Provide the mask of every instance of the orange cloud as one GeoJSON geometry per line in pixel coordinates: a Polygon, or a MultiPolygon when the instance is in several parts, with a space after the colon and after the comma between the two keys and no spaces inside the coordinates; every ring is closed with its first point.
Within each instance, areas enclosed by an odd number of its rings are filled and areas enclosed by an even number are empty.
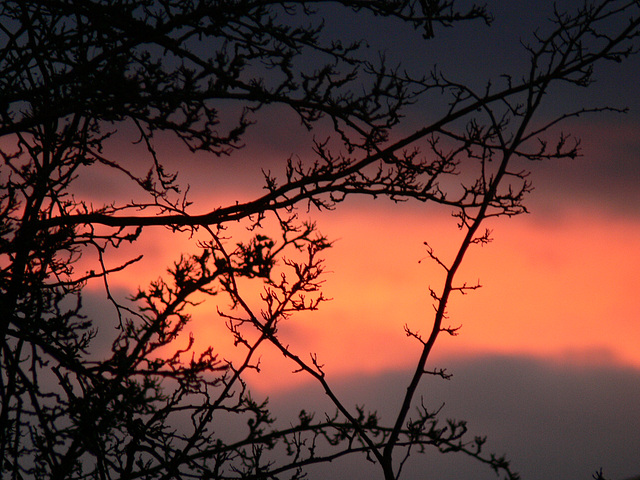
{"type": "MultiPolygon", "coordinates": [[[[482,283],[482,289],[452,298],[449,307],[449,321],[452,326],[462,325],[459,337],[441,336],[435,352],[437,358],[493,352],[539,356],[567,362],[624,363],[640,367],[638,302],[640,254],[636,248],[640,232],[640,222],[598,217],[576,211],[567,213],[561,222],[537,222],[535,216],[495,222],[494,243],[471,250],[459,275],[459,282],[482,283]]],[[[428,241],[445,261],[454,254],[459,234],[451,217],[415,208],[393,208],[373,203],[364,208],[352,206],[319,217],[322,232],[337,240],[327,255],[326,297],[333,298],[318,311],[295,316],[282,323],[279,331],[283,342],[304,359],[315,353],[328,374],[339,375],[357,372],[375,372],[410,366],[419,354],[420,343],[404,334],[403,325],[427,335],[433,318],[432,301],[428,293],[429,285],[438,291],[443,272],[426,258],[423,241],[428,241]]],[[[111,280],[128,289],[164,273],[156,267],[167,264],[192,245],[194,241],[168,234],[154,233],[154,246],[141,264],[111,280]]],[[[224,357],[234,356],[231,340],[211,300],[194,309],[190,330],[195,336],[197,349],[213,345],[224,357]]],[[[285,374],[296,367],[267,344],[261,354],[264,373],[256,378],[256,385],[291,384],[303,378],[285,374]]],[[[251,292],[257,306],[259,291],[251,292]]]]}

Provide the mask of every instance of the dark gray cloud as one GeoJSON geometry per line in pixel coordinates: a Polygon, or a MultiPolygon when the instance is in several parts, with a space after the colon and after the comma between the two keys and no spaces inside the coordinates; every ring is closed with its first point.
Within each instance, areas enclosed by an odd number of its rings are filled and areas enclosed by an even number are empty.
{"type": "MultiPolygon", "coordinates": [[[[625,367],[561,365],[525,357],[485,356],[443,361],[454,376],[449,382],[434,378],[427,381],[421,391],[426,405],[435,409],[443,403],[442,418],[467,419],[471,435],[488,435],[487,450],[507,455],[516,471],[521,473],[523,480],[563,479],[588,480],[601,466],[609,479],[627,479],[639,473],[640,431],[640,371],[625,367]]],[[[363,404],[378,409],[385,419],[398,406],[410,372],[401,371],[372,376],[360,376],[341,380],[336,388],[346,399],[348,405],[363,404]]],[[[422,456],[416,455],[406,468],[406,479],[496,479],[495,474],[481,465],[457,454],[439,455],[432,452],[422,456]]],[[[312,404],[321,409],[326,406],[319,388],[308,386],[284,395],[271,395],[272,403],[283,420],[300,406],[312,404]]],[[[362,457],[320,467],[311,478],[379,478],[379,472],[362,457]]]]}
{"type": "Polygon", "coordinates": [[[598,121],[591,124],[570,126],[566,129],[580,139],[581,156],[575,159],[567,159],[536,163],[524,166],[531,172],[530,179],[535,187],[530,197],[530,210],[534,213],[540,212],[552,216],[567,209],[600,212],[612,217],[632,217],[637,219],[640,215],[640,138],[634,133],[640,130],[640,123],[626,123],[622,120],[609,117],[610,123],[598,121]]]}
{"type": "MultiPolygon", "coordinates": [[[[532,210],[547,211],[573,206],[597,208],[613,214],[640,215],[640,139],[640,90],[636,86],[640,73],[640,58],[636,56],[623,63],[605,63],[598,65],[594,74],[596,80],[587,90],[566,85],[553,88],[540,109],[539,122],[575,109],[606,106],[630,107],[630,114],[623,116],[608,114],[583,117],[562,127],[562,131],[574,133],[582,139],[583,158],[525,165],[530,170],[536,190],[531,198],[532,210]]],[[[354,17],[340,9],[327,24],[327,34],[344,40],[368,38],[370,58],[377,59],[379,50],[385,51],[389,65],[399,65],[416,76],[427,74],[437,66],[450,80],[468,84],[482,92],[490,80],[496,89],[507,84],[501,74],[509,74],[516,80],[525,75],[529,67],[529,58],[523,45],[533,41],[533,31],[543,34],[552,28],[550,18],[556,2],[559,10],[575,10],[583,4],[583,0],[537,1],[535,8],[523,0],[496,0],[487,6],[495,19],[490,27],[480,21],[461,22],[452,28],[437,28],[435,39],[424,41],[420,29],[391,28],[392,23],[360,12],[354,17]],[[371,35],[372,30],[386,33],[371,35]]],[[[192,187],[192,198],[208,198],[210,203],[197,209],[208,210],[228,201],[228,196],[241,201],[264,193],[263,169],[283,178],[286,159],[291,156],[310,163],[316,158],[312,151],[312,137],[324,140],[331,130],[329,123],[319,122],[311,133],[302,127],[296,114],[282,106],[269,105],[256,115],[258,122],[247,131],[244,148],[227,157],[188,153],[173,137],[159,135],[155,140],[162,159],[166,160],[170,171],[180,171],[179,179],[192,187]]],[[[78,193],[99,203],[108,203],[114,198],[128,198],[132,184],[119,176],[106,175],[102,168],[94,165],[89,171],[83,171],[78,193]]],[[[448,98],[438,92],[409,110],[392,137],[398,138],[424,125],[448,110],[448,98]]],[[[143,146],[131,144],[137,137],[134,130],[123,127],[124,134],[109,144],[108,153],[143,176],[151,166],[143,146]]]]}
{"type": "MultiPolygon", "coordinates": [[[[427,407],[434,410],[444,404],[440,417],[468,420],[470,435],[488,435],[486,451],[507,455],[524,480],[588,480],[599,467],[613,480],[624,480],[640,473],[640,369],[605,364],[616,356],[584,351],[575,363],[561,363],[526,357],[490,355],[462,358],[440,358],[434,366],[445,367],[454,377],[448,381],[428,376],[419,393],[427,407]]],[[[334,387],[347,406],[363,405],[380,413],[384,423],[391,424],[412,371],[404,370],[377,374],[364,374],[335,379],[334,387]]],[[[495,473],[476,462],[458,454],[439,455],[434,451],[415,456],[407,464],[403,478],[407,480],[439,479],[474,480],[495,480],[495,473]]],[[[280,425],[286,425],[294,421],[300,408],[320,415],[334,411],[318,384],[305,384],[295,389],[256,393],[256,398],[268,397],[280,425]]],[[[88,293],[84,296],[86,311],[102,329],[92,352],[99,357],[108,354],[114,331],[114,308],[102,293],[88,293]]],[[[359,457],[344,459],[311,469],[311,479],[338,478],[380,478],[380,473],[376,466],[359,457]]],[[[217,427],[218,434],[229,435],[242,426],[225,419],[217,427]]],[[[119,298],[125,297],[123,291],[115,291],[119,298]]]]}
{"type": "MultiPolygon", "coordinates": [[[[530,200],[532,209],[547,212],[575,207],[596,209],[612,215],[640,215],[640,92],[636,86],[640,73],[640,57],[636,55],[621,63],[603,62],[596,65],[593,75],[593,82],[587,89],[565,84],[553,85],[539,110],[534,123],[538,126],[560,115],[586,108],[612,107],[630,109],[626,115],[607,113],[584,115],[562,124],[547,137],[551,145],[561,132],[573,134],[581,140],[581,157],[576,159],[529,164],[522,167],[532,172],[531,178],[536,189],[530,200]]],[[[451,80],[469,85],[482,92],[490,80],[494,89],[505,85],[502,74],[509,74],[516,81],[525,76],[530,67],[528,54],[523,45],[535,43],[534,32],[543,36],[555,28],[550,20],[556,7],[558,11],[575,12],[585,4],[582,0],[540,1],[534,3],[522,0],[496,0],[487,3],[494,20],[490,26],[475,21],[457,24],[454,28],[439,28],[435,38],[426,42],[420,39],[419,32],[405,32],[392,38],[381,36],[371,47],[386,50],[390,59],[398,58],[406,69],[416,75],[428,72],[436,66],[451,80]]],[[[442,98],[432,98],[428,105],[420,104],[417,112],[411,112],[399,129],[418,127],[440,112],[442,98]]]]}

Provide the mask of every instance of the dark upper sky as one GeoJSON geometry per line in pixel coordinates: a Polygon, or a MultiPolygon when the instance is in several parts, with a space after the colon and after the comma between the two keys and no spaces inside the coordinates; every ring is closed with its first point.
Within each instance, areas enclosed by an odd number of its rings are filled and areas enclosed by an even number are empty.
{"type": "MultiPolygon", "coordinates": [[[[605,113],[572,119],[560,129],[581,139],[582,157],[575,160],[563,160],[522,166],[531,171],[536,190],[530,198],[530,205],[543,211],[560,206],[580,207],[587,203],[610,214],[640,215],[640,147],[637,133],[640,129],[640,89],[636,88],[640,72],[640,57],[634,56],[621,64],[603,63],[596,68],[593,84],[587,89],[572,86],[552,88],[539,112],[538,121],[542,122],[562,113],[586,107],[629,107],[629,114],[605,113]]],[[[550,30],[554,1],[526,2],[522,0],[498,0],[487,3],[494,20],[490,26],[479,20],[458,23],[453,28],[437,27],[435,39],[423,40],[421,32],[396,22],[375,18],[362,12],[350,15],[341,10],[328,16],[327,35],[344,40],[367,38],[372,58],[377,58],[377,51],[384,51],[389,65],[399,65],[415,76],[431,72],[435,67],[452,81],[462,82],[482,92],[490,80],[496,88],[506,83],[501,74],[510,74],[515,81],[528,71],[529,59],[523,44],[534,42],[533,31],[543,35],[550,30]]],[[[292,155],[306,161],[312,160],[311,141],[312,137],[322,138],[327,133],[322,124],[313,132],[294,127],[298,122],[297,116],[281,106],[267,106],[259,114],[259,122],[251,128],[245,137],[245,147],[227,158],[212,159],[206,156],[191,156],[188,163],[180,161],[181,178],[192,184],[194,194],[206,172],[215,171],[206,182],[206,191],[227,191],[253,189],[251,197],[262,190],[262,169],[283,173],[283,160],[292,155]],[[242,176],[235,175],[238,165],[243,165],[242,176]]],[[[398,137],[426,124],[443,113],[448,97],[436,93],[410,110],[394,134],[398,137]]],[[[175,151],[175,142],[157,136],[156,142],[169,158],[175,151]]],[[[559,9],[576,9],[582,2],[574,0],[556,2],[559,9]]]]}
{"type": "MultiPolygon", "coordinates": [[[[561,114],[585,108],[612,107],[630,109],[626,114],[608,112],[572,118],[552,133],[570,132],[580,139],[582,156],[575,160],[562,160],[523,166],[533,172],[532,178],[537,190],[529,200],[543,209],[565,205],[569,207],[584,206],[585,202],[614,215],[640,215],[640,126],[640,90],[637,86],[640,75],[640,57],[636,54],[622,63],[602,62],[596,66],[592,84],[587,88],[563,85],[552,87],[546,101],[538,112],[538,121],[542,122],[561,114]]],[[[371,52],[384,51],[391,66],[395,62],[416,76],[437,69],[451,80],[469,85],[481,92],[490,80],[495,87],[506,84],[502,74],[511,75],[514,81],[528,73],[530,59],[524,45],[535,43],[534,31],[543,36],[555,28],[551,20],[555,4],[558,11],[574,11],[584,3],[578,0],[551,1],[497,0],[488,3],[488,9],[494,20],[490,26],[479,20],[458,23],[453,28],[437,27],[435,39],[424,40],[421,32],[406,28],[390,29],[389,24],[372,17],[337,15],[328,24],[328,32],[344,38],[368,38],[371,52]]],[[[275,131],[270,135],[258,135],[267,139],[269,147],[285,156],[294,153],[305,156],[304,141],[298,143],[290,131],[275,131]]],[[[401,132],[426,123],[445,107],[440,97],[411,111],[399,128],[401,132]]]]}

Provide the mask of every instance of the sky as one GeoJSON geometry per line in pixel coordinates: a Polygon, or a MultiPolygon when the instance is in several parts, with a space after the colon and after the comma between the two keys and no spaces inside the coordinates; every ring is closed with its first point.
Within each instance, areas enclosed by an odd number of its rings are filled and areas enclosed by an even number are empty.
{"type": "MultiPolygon", "coordinates": [[[[566,96],[561,90],[546,111],[587,102],[630,107],[629,115],[606,114],[573,120],[566,128],[583,140],[581,158],[530,165],[535,189],[526,201],[530,214],[489,222],[494,241],[469,253],[459,274],[462,280],[483,285],[481,289],[452,299],[448,311],[451,326],[463,325],[457,337],[440,336],[430,367],[445,367],[455,375],[449,382],[429,378],[422,393],[434,407],[445,401],[448,415],[466,418],[474,432],[487,435],[498,453],[507,453],[525,479],[587,479],[601,466],[612,479],[621,480],[640,474],[640,274],[640,94],[636,88],[640,67],[640,57],[596,73],[597,82],[591,89],[566,96]]],[[[404,334],[403,325],[429,332],[433,312],[427,288],[442,281],[441,271],[426,258],[425,240],[444,258],[450,258],[459,235],[449,210],[411,202],[398,205],[379,199],[351,199],[332,212],[307,214],[335,245],[326,253],[325,296],[332,298],[319,311],[297,317],[281,327],[280,335],[302,355],[317,353],[328,374],[349,402],[371,404],[389,416],[401,396],[412,367],[420,352],[418,343],[404,334]]],[[[248,134],[246,148],[210,167],[210,158],[175,153],[173,141],[158,139],[160,150],[180,167],[180,177],[191,185],[196,207],[246,200],[260,192],[261,168],[282,169],[282,158],[308,154],[308,138],[287,128],[288,113],[272,110],[268,113],[281,122],[267,122],[248,134]]],[[[548,10],[527,8],[525,2],[488,2],[496,18],[492,28],[472,24],[460,33],[445,29],[433,48],[453,74],[472,82],[505,65],[516,69],[522,61],[521,48],[515,40],[544,18],[548,10]]],[[[263,372],[251,380],[257,393],[269,396],[286,423],[286,413],[310,403],[325,409],[320,389],[298,374],[285,374],[293,369],[280,354],[267,348],[262,353],[263,372]]],[[[126,273],[112,276],[112,288],[121,295],[163,274],[163,269],[195,243],[157,228],[142,235],[145,258],[126,273]]],[[[206,303],[194,310],[190,330],[196,337],[196,348],[206,348],[211,342],[224,355],[234,355],[214,303],[206,303]]],[[[407,472],[409,478],[495,478],[490,471],[478,473],[477,466],[448,457],[428,460],[428,472],[419,457],[407,472]]],[[[123,193],[121,185],[94,169],[83,174],[84,193],[98,203],[123,193]]],[[[409,66],[418,68],[426,53],[401,38],[380,39],[389,48],[403,51],[409,66]]],[[[108,310],[100,284],[88,284],[88,309],[108,310]]],[[[135,159],[135,149],[125,143],[111,145],[112,152],[135,159]]],[[[330,467],[342,475],[356,475],[349,463],[330,467]]],[[[138,253],[133,246],[118,253],[124,258],[138,253]]],[[[349,29],[338,22],[330,28],[349,29]]]]}

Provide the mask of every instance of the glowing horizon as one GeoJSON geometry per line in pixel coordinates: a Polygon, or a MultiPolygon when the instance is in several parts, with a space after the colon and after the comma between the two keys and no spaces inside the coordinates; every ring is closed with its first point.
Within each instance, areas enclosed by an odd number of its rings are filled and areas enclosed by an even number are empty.
{"type": "MultiPolygon", "coordinates": [[[[640,234],[640,222],[568,210],[561,221],[548,221],[535,215],[494,222],[493,243],[470,250],[458,276],[458,282],[480,283],[483,287],[464,296],[454,295],[448,307],[450,326],[463,326],[455,339],[442,332],[434,351],[435,358],[491,354],[525,355],[571,363],[601,363],[640,367],[640,351],[636,348],[640,330],[636,317],[639,303],[634,294],[640,286],[636,271],[640,256],[635,247],[640,234]],[[607,245],[617,246],[605,251],[607,245]]],[[[315,352],[329,375],[342,376],[357,372],[377,373],[400,368],[411,368],[421,349],[417,341],[404,335],[403,325],[427,335],[433,320],[432,301],[428,293],[429,284],[438,291],[443,274],[426,256],[423,241],[427,241],[446,260],[457,246],[451,239],[456,233],[455,221],[445,211],[442,215],[410,206],[397,208],[373,201],[369,208],[348,206],[319,216],[319,230],[336,242],[326,253],[325,296],[333,300],[322,304],[319,311],[296,315],[280,324],[279,335],[296,353],[306,359],[315,352]]],[[[132,291],[159,276],[194,241],[176,239],[170,232],[154,233],[155,245],[140,264],[110,278],[111,287],[132,291]]],[[[211,346],[223,357],[233,357],[231,341],[216,307],[226,308],[228,303],[214,298],[193,310],[193,319],[183,334],[194,334],[196,352],[211,346]]],[[[303,377],[283,374],[295,367],[267,344],[260,352],[264,374],[251,377],[257,389],[298,384],[303,377]]],[[[102,287],[98,283],[89,286],[94,293],[102,287]]]]}

